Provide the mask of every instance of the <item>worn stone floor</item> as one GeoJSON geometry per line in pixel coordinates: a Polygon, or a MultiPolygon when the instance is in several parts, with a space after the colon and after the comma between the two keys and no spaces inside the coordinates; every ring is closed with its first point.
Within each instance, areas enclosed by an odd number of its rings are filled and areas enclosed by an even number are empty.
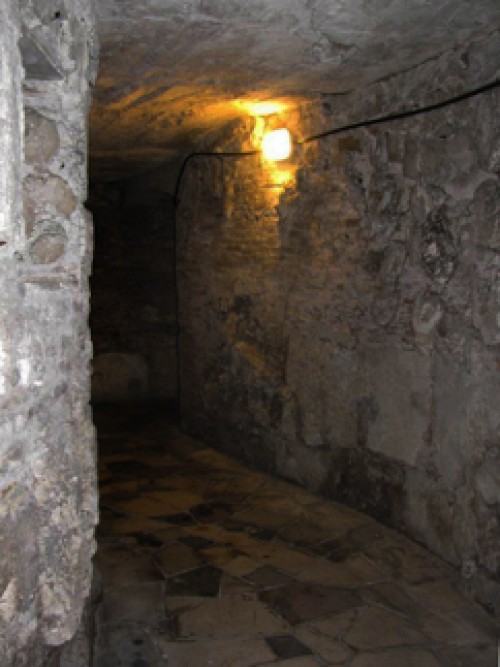
{"type": "Polygon", "coordinates": [[[95,410],[100,446],[101,521],[98,530],[97,564],[101,574],[103,595],[98,611],[94,667],[314,667],[318,666],[371,667],[496,667],[498,627],[483,610],[461,595],[455,571],[413,542],[364,515],[314,495],[301,488],[250,469],[181,433],[159,410],[125,407],[95,410]]]}

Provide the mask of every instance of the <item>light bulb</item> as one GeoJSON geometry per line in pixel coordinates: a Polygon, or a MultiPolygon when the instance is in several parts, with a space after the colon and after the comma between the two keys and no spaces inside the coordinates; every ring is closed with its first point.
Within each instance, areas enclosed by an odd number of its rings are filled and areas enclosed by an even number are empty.
{"type": "Polygon", "coordinates": [[[265,158],[272,161],[285,160],[290,156],[292,147],[291,142],[291,137],[289,132],[285,127],[268,133],[263,137],[262,144],[262,151],[265,158]]]}

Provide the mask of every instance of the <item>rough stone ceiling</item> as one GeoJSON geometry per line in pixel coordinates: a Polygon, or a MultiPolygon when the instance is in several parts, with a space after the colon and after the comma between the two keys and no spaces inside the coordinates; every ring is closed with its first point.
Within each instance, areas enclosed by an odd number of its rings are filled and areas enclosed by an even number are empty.
{"type": "Polygon", "coordinates": [[[159,161],[167,161],[187,151],[243,112],[234,100],[253,99],[284,99],[294,103],[325,93],[342,93],[411,67],[500,26],[500,0],[318,0],[97,0],[100,47],[100,71],[94,93],[91,117],[91,162],[96,178],[114,178],[159,161]]]}

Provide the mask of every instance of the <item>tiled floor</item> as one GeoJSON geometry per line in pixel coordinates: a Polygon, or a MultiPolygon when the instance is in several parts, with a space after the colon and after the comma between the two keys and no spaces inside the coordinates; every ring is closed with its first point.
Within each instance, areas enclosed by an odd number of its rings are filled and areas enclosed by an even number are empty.
{"type": "Polygon", "coordinates": [[[97,560],[103,581],[103,599],[98,612],[98,632],[94,667],[249,667],[253,666],[312,667],[331,665],[357,667],[496,667],[498,628],[486,613],[459,594],[454,571],[420,547],[368,517],[314,495],[298,487],[251,470],[182,434],[157,412],[126,408],[119,411],[96,410],[100,443],[101,519],[97,560]]]}

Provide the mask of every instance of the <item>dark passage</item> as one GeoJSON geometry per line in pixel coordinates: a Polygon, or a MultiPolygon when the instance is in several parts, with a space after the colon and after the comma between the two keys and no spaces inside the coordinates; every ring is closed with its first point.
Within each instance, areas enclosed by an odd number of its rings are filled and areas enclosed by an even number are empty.
{"type": "Polygon", "coordinates": [[[88,205],[94,215],[95,233],[95,250],[91,283],[91,327],[94,351],[92,385],[93,402],[115,402],[136,400],[176,402],[177,383],[176,348],[177,320],[175,300],[173,231],[174,221],[172,197],[160,189],[149,173],[144,178],[98,183],[92,183],[88,205]]]}

